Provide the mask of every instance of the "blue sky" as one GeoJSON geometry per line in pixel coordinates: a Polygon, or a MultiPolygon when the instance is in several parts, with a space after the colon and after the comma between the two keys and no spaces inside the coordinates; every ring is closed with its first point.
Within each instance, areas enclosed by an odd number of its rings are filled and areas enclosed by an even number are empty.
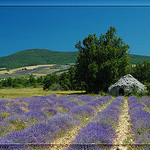
{"type": "Polygon", "coordinates": [[[70,0],[66,1],[58,0],[52,1],[33,0],[26,0],[22,1],[18,0],[14,1],[6,0],[0,0],[0,57],[9,55],[19,51],[29,49],[36,48],[40,48],[58,51],[75,51],[75,44],[80,40],[82,41],[88,34],[92,34],[96,33],[97,37],[101,33],[105,34],[110,27],[111,26],[116,27],[117,35],[122,37],[125,43],[129,44],[130,48],[131,54],[144,55],[150,56],[150,2],[146,1],[147,0],[142,1],[138,0],[134,1],[132,0],[128,1],[122,0],[118,1],[116,0],[112,3],[111,1],[89,0],[84,1],[70,0]],[[100,6],[98,7],[91,7],[93,6],[100,6]],[[77,6],[75,7],[69,7],[70,6],[77,6]],[[65,6],[67,5],[68,7],[62,7],[65,6]],[[40,7],[43,5],[45,7],[40,7]]]}

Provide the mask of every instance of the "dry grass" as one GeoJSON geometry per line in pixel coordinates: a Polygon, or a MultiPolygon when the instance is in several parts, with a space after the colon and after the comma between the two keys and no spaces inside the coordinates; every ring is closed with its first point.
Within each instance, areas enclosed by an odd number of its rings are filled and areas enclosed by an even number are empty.
{"type": "Polygon", "coordinates": [[[19,70],[22,70],[24,68],[29,69],[33,69],[41,67],[47,67],[55,65],[53,64],[50,64],[46,65],[41,65],[29,66],[18,68],[12,69],[8,71],[6,70],[0,71],[0,74],[5,74],[6,73],[10,74],[15,72],[19,70]]]}
{"type": "Polygon", "coordinates": [[[41,74],[37,73],[32,73],[32,75],[39,76],[46,76],[46,74],[42,74],[40,73],[41,74]]]}
{"type": "Polygon", "coordinates": [[[6,98],[8,99],[13,98],[24,97],[39,96],[44,96],[54,94],[58,95],[69,94],[78,94],[83,93],[83,95],[85,91],[45,91],[41,88],[22,88],[18,89],[13,88],[9,89],[0,89],[0,98],[6,98]]]}

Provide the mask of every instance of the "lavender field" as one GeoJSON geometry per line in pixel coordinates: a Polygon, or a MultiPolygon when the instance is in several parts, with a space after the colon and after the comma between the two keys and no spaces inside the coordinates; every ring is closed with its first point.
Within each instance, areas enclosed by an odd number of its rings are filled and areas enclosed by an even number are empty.
{"type": "Polygon", "coordinates": [[[77,150],[88,149],[92,150],[115,149],[149,149],[150,137],[150,98],[146,97],[139,99],[132,96],[127,98],[121,96],[114,98],[110,96],[105,96],[103,97],[99,95],[94,96],[84,95],[68,95],[58,96],[54,94],[53,95],[43,96],[38,96],[4,99],[5,98],[0,99],[0,149],[16,150],[41,149],[58,149],[77,150]]]}

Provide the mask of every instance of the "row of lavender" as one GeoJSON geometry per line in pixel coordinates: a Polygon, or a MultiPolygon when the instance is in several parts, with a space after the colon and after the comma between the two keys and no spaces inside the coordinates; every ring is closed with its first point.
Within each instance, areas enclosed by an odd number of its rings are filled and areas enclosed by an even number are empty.
{"type": "Polygon", "coordinates": [[[133,137],[133,141],[137,144],[134,146],[136,146],[143,148],[141,147],[145,148],[143,149],[148,148],[148,144],[150,143],[150,113],[146,111],[146,108],[144,104],[147,100],[149,98],[142,98],[141,101],[137,98],[133,96],[132,96],[128,98],[129,110],[130,120],[131,124],[131,128],[134,136],[133,137]],[[143,104],[141,102],[142,100],[143,104]]]}
{"type": "MultiPolygon", "coordinates": [[[[95,114],[96,110],[102,106],[105,103],[111,100],[111,97],[107,96],[102,98],[99,96],[91,97],[86,95],[84,96],[77,96],[77,95],[57,97],[55,94],[50,96],[39,96],[28,98],[13,99],[12,101],[1,100],[1,122],[3,126],[2,130],[3,134],[2,138],[0,140],[1,146],[7,148],[11,148],[9,144],[22,143],[20,144],[35,143],[48,143],[52,142],[56,138],[57,138],[59,134],[68,130],[72,128],[78,124],[87,117],[91,117],[95,114]],[[12,122],[16,125],[21,126],[19,125],[24,125],[24,127],[18,131],[15,130],[6,135],[4,131],[5,126],[7,126],[7,130],[9,130],[9,126],[6,125],[9,123],[12,122]],[[6,114],[10,114],[8,118],[6,114]],[[64,112],[63,110],[57,108],[63,108],[64,112]]],[[[24,148],[21,144],[19,148],[24,148]]]]}
{"type": "Polygon", "coordinates": [[[1,132],[1,136],[3,132],[7,133],[7,130],[12,130],[10,131],[17,130],[22,130],[27,127],[29,127],[39,122],[45,121],[46,119],[51,117],[53,115],[58,113],[57,109],[54,109],[54,106],[57,106],[61,100],[57,100],[55,95],[50,95],[52,96],[47,96],[43,97],[39,96],[39,97],[24,98],[20,98],[9,100],[5,99],[1,99],[0,104],[0,119],[2,123],[1,126],[2,131],[1,132]]]}
{"type": "Polygon", "coordinates": [[[124,102],[125,101],[121,98],[123,97],[118,97],[112,101],[109,106],[108,106],[102,111],[97,114],[90,123],[88,123],[85,127],[81,129],[76,137],[76,138],[72,143],[68,149],[68,150],[85,149],[91,150],[96,149],[108,149],[112,147],[114,139],[116,138],[116,131],[115,133],[118,124],[119,118],[119,116],[121,113],[124,102]]]}
{"type": "Polygon", "coordinates": [[[142,97],[141,102],[145,104],[146,106],[150,108],[150,98],[148,97],[142,97]]]}
{"type": "Polygon", "coordinates": [[[28,98],[19,98],[11,100],[3,99],[0,100],[0,121],[2,122],[1,126],[0,137],[5,131],[5,133],[10,130],[22,130],[26,127],[29,127],[39,122],[41,122],[45,121],[54,115],[60,113],[62,113],[70,111],[73,107],[77,106],[80,104],[85,103],[99,97],[97,96],[91,98],[88,96],[83,96],[77,97],[77,95],[67,96],[58,97],[55,95],[52,95],[48,96],[35,96],[28,98]]]}

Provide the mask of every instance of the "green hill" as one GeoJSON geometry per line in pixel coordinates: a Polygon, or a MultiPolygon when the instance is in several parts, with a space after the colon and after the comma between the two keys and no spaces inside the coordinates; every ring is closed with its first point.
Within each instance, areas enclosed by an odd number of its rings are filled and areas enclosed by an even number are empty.
{"type": "MultiPolygon", "coordinates": [[[[0,68],[5,68],[9,69],[22,67],[36,65],[53,64],[62,64],[75,63],[78,53],[78,51],[66,52],[61,52],[44,49],[31,49],[27,50],[24,50],[13,54],[5,57],[0,57],[0,68]]],[[[129,55],[131,58],[131,63],[134,64],[146,61],[150,62],[150,56],[146,56],[136,55],[129,54],[129,55]]]]}
{"type": "Polygon", "coordinates": [[[75,52],[63,52],[53,51],[45,49],[31,49],[27,50],[24,50],[13,54],[5,57],[0,57],[0,68],[5,68],[9,69],[21,67],[36,65],[53,64],[63,64],[74,63],[77,57],[78,52],[74,51],[75,52]]]}
{"type": "Polygon", "coordinates": [[[129,54],[129,55],[131,59],[131,63],[134,64],[145,62],[150,62],[150,56],[146,56],[140,55],[129,54]]]}

